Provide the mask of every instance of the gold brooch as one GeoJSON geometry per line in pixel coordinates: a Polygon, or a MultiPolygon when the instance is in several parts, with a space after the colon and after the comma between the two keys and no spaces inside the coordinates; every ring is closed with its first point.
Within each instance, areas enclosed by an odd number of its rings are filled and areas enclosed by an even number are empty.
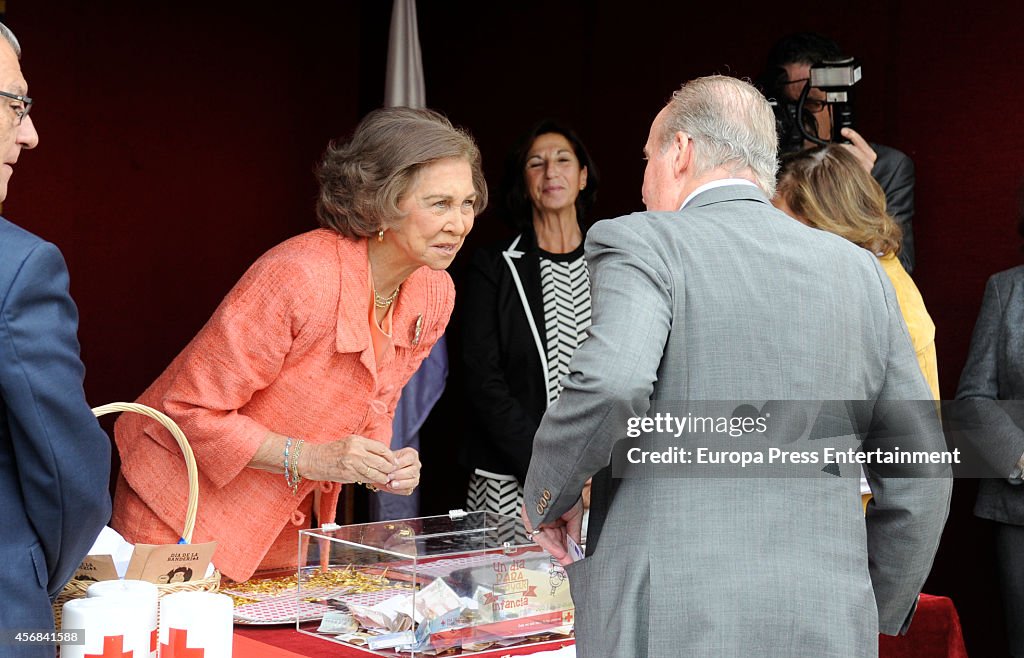
{"type": "Polygon", "coordinates": [[[413,346],[418,346],[420,339],[422,329],[423,321],[423,316],[421,313],[417,318],[415,325],[413,338],[412,343],[413,346]]]}

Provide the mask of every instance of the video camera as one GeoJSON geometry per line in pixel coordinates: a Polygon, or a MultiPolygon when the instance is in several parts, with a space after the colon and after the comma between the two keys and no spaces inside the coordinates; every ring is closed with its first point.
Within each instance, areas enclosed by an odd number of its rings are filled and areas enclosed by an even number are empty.
{"type": "Polygon", "coordinates": [[[783,92],[783,85],[787,79],[785,71],[781,71],[771,90],[772,103],[776,118],[776,125],[780,141],[780,152],[785,153],[802,150],[805,140],[821,145],[827,144],[817,136],[817,126],[813,115],[806,110],[808,95],[811,88],[818,88],[825,92],[825,108],[832,121],[831,141],[835,143],[849,143],[841,134],[841,128],[853,126],[853,115],[851,103],[851,89],[862,77],[861,65],[853,56],[826,60],[812,65],[809,77],[796,101],[791,101],[783,92]]]}

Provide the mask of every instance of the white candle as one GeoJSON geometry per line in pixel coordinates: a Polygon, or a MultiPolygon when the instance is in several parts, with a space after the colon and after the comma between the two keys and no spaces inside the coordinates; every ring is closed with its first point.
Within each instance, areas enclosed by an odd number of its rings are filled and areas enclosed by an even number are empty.
{"type": "Polygon", "coordinates": [[[140,609],[140,613],[145,621],[145,634],[134,640],[130,647],[125,643],[126,650],[131,649],[135,658],[143,658],[147,655],[151,658],[156,658],[157,654],[158,613],[158,591],[155,584],[137,580],[119,580],[100,581],[93,584],[87,590],[87,598],[102,597],[115,598],[129,601],[140,609]]]}
{"type": "Polygon", "coordinates": [[[62,607],[62,629],[84,629],[85,645],[62,645],[61,658],[83,658],[87,655],[98,656],[119,656],[132,650],[133,646],[145,646],[145,653],[132,653],[135,657],[149,655],[149,636],[143,611],[132,600],[103,597],[70,600],[62,607]]]}
{"type": "Polygon", "coordinates": [[[187,649],[201,649],[203,658],[230,658],[232,654],[233,628],[233,602],[228,596],[209,592],[180,592],[164,596],[160,602],[159,641],[161,658],[189,658],[194,655],[199,656],[199,652],[189,653],[187,649]]]}

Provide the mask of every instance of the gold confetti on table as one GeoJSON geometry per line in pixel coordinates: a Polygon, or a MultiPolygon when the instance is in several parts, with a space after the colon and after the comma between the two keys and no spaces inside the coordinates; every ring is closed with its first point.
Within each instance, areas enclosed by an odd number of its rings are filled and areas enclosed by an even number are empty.
{"type": "MultiPolygon", "coordinates": [[[[366,573],[350,565],[343,568],[312,572],[302,575],[302,590],[325,590],[335,594],[353,594],[379,592],[385,589],[408,588],[409,584],[392,582],[387,576],[386,568],[379,574],[366,573]]],[[[236,606],[253,601],[245,601],[246,594],[260,597],[273,596],[296,589],[299,579],[297,574],[277,578],[255,579],[241,583],[231,583],[222,588],[242,602],[236,601],[236,606]]]]}

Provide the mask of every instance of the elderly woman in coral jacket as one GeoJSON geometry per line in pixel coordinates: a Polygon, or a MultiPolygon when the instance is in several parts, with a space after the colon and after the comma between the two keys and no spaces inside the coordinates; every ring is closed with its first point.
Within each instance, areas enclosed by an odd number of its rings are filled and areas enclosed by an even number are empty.
{"type": "MultiPolygon", "coordinates": [[[[433,111],[391,107],[369,113],[348,142],[330,145],[318,169],[320,228],[288,240],[262,255],[228,294],[210,320],[138,401],[166,412],[188,436],[199,466],[201,499],[193,541],[217,541],[215,563],[229,579],[245,580],[258,570],[295,567],[297,529],[333,520],[341,483],[359,483],[393,493],[409,494],[419,483],[420,463],[415,449],[388,450],[393,413],[403,386],[445,330],[454,304],[454,287],[446,271],[488,199],[478,150],[471,137],[433,111]]],[[[149,418],[128,414],[119,420],[114,432],[123,465],[116,489],[112,524],[131,542],[174,543],[180,538],[187,487],[184,461],[169,432],[149,418]]]]}

